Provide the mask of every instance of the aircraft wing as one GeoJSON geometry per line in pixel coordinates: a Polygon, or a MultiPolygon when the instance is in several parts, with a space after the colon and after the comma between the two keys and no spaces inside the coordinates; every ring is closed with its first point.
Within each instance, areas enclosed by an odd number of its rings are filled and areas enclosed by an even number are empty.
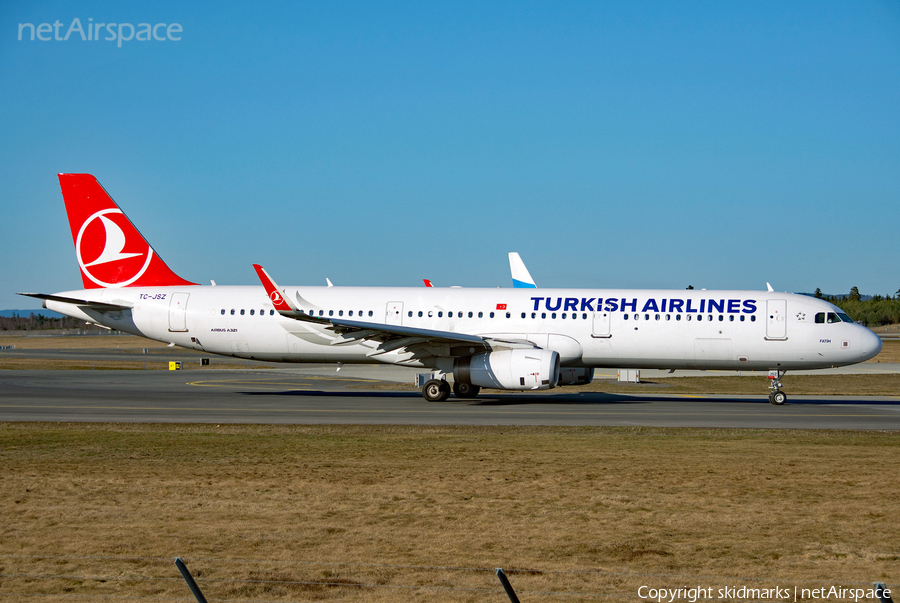
{"type": "Polygon", "coordinates": [[[130,310],[134,306],[128,305],[107,303],[73,298],[61,296],[35,293],[16,293],[19,295],[27,296],[48,301],[53,301],[71,304],[103,312],[119,311],[130,310]]]}
{"type": "Polygon", "coordinates": [[[471,348],[477,351],[487,351],[506,348],[536,348],[533,343],[523,340],[505,340],[468,334],[406,326],[350,320],[336,317],[318,317],[307,314],[298,308],[260,265],[254,264],[255,269],[270,299],[278,312],[283,316],[296,320],[324,325],[342,337],[331,344],[337,345],[365,340],[380,341],[379,351],[388,351],[403,348],[408,349],[420,344],[437,344],[466,345],[468,354],[474,353],[471,348]]]}

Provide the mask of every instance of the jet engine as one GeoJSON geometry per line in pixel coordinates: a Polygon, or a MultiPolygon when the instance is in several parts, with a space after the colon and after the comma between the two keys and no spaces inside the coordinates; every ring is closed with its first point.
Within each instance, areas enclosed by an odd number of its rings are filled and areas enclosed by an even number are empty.
{"type": "Polygon", "coordinates": [[[457,359],[454,363],[453,377],[456,382],[497,389],[518,390],[549,389],[555,387],[559,379],[560,362],[558,353],[550,350],[536,349],[513,349],[480,354],[457,359]]]}
{"type": "Polygon", "coordinates": [[[594,372],[594,368],[561,368],[559,372],[559,380],[557,385],[585,385],[591,383],[593,379],[594,372]]]}

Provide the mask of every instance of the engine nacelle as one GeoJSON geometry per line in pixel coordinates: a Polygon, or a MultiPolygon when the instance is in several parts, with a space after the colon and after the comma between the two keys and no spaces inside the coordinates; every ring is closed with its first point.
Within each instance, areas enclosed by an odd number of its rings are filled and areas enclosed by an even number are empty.
{"type": "Polygon", "coordinates": [[[558,352],[541,349],[515,349],[479,354],[457,359],[454,364],[454,381],[495,389],[520,390],[547,389],[555,387],[559,379],[560,363],[558,352]]]}
{"type": "Polygon", "coordinates": [[[594,372],[594,368],[560,368],[558,385],[585,385],[591,383],[593,379],[594,372]]]}

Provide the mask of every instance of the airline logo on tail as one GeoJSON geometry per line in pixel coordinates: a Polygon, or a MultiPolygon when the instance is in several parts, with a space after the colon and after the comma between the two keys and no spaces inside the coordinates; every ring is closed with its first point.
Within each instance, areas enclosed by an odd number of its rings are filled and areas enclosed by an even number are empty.
{"type": "Polygon", "coordinates": [[[76,250],[76,255],[85,288],[113,288],[133,286],[177,286],[194,284],[179,277],[162,261],[149,244],[94,177],[88,174],[59,174],[59,180],[65,203],[76,250]]]}
{"type": "Polygon", "coordinates": [[[84,275],[100,287],[124,287],[134,282],[146,273],[153,256],[153,251],[119,209],[105,209],[95,213],[84,222],[80,228],[75,242],[77,259],[84,275]],[[125,251],[126,246],[137,251],[125,251]],[[130,236],[126,235],[127,230],[130,236]]]}

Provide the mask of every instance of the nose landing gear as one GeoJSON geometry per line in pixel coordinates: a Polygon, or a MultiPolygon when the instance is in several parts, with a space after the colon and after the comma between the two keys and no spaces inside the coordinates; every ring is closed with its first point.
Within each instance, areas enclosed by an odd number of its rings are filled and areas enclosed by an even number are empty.
{"type": "Polygon", "coordinates": [[[774,405],[784,405],[787,399],[787,395],[781,390],[782,386],[781,379],[786,372],[787,371],[777,369],[769,371],[768,377],[770,381],[769,388],[770,389],[769,398],[770,403],[774,405]]]}

